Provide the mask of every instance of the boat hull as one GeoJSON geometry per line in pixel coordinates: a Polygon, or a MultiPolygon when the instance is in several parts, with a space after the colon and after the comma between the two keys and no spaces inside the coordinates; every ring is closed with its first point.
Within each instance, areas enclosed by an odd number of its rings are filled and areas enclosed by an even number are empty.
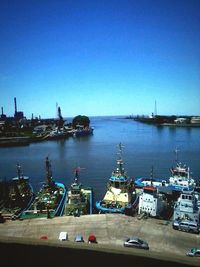
{"type": "Polygon", "coordinates": [[[181,191],[185,190],[189,191],[194,189],[194,186],[190,185],[191,186],[185,186],[173,183],[168,183],[165,181],[159,181],[159,179],[157,180],[154,179],[153,181],[143,178],[137,178],[135,182],[135,187],[137,188],[141,188],[141,189],[146,186],[150,186],[151,185],[157,188],[165,187],[172,191],[183,192],[181,191]]]}
{"type": "Polygon", "coordinates": [[[74,132],[74,137],[81,137],[91,135],[93,134],[93,128],[88,129],[78,130],[74,132]]]}
{"type": "MultiPolygon", "coordinates": [[[[99,213],[125,213],[126,207],[119,208],[111,207],[107,208],[109,207],[103,207],[102,204],[104,202],[100,201],[96,201],[95,206],[99,213]]],[[[128,205],[127,206],[128,208],[128,205]]]]}

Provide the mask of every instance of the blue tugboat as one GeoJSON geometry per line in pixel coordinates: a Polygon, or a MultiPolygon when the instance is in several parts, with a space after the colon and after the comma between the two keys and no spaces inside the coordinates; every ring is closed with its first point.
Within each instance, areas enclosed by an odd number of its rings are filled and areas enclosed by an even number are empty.
{"type": "Polygon", "coordinates": [[[178,151],[177,149],[175,150],[176,156],[176,165],[170,169],[171,174],[168,180],[158,179],[154,179],[152,176],[149,180],[149,178],[138,178],[135,180],[135,184],[136,188],[141,188],[141,189],[146,186],[153,186],[160,189],[167,188],[167,190],[170,190],[175,192],[180,193],[184,190],[188,190],[189,191],[193,190],[196,186],[196,180],[191,177],[190,168],[184,164],[183,164],[179,161],[177,155],[178,151]]]}
{"type": "Polygon", "coordinates": [[[56,216],[62,216],[64,211],[64,207],[66,196],[67,191],[65,186],[64,184],[59,182],[55,182],[52,178],[52,174],[50,161],[49,160],[47,156],[46,158],[46,181],[43,185],[42,187],[36,195],[34,202],[32,203],[30,207],[23,212],[21,216],[21,219],[29,219],[45,217],[48,218],[52,218],[56,216]]]}
{"type": "Polygon", "coordinates": [[[121,142],[118,147],[119,149],[119,157],[117,160],[117,166],[116,170],[113,171],[107,185],[107,190],[105,195],[103,199],[99,201],[96,202],[96,209],[97,209],[99,213],[125,213],[127,208],[129,208],[133,203],[135,199],[135,193],[134,184],[132,180],[128,177],[123,167],[122,152],[122,147],[121,142]]]}
{"type": "Polygon", "coordinates": [[[176,156],[176,165],[170,169],[171,174],[168,180],[165,185],[166,186],[171,190],[178,193],[180,195],[183,190],[186,191],[190,191],[194,190],[196,186],[196,182],[195,179],[192,178],[191,174],[190,169],[186,164],[182,164],[178,159],[178,151],[177,149],[175,150],[176,156]]]}

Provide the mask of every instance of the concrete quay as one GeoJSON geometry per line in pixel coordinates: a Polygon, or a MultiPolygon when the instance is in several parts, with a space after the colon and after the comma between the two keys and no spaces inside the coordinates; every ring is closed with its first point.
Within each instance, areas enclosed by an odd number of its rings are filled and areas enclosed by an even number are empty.
{"type": "Polygon", "coordinates": [[[155,259],[169,262],[175,266],[200,266],[200,258],[195,258],[186,256],[187,250],[192,247],[200,246],[200,235],[186,233],[173,230],[171,224],[168,224],[164,221],[150,218],[143,220],[138,220],[137,217],[131,217],[121,214],[95,214],[76,217],[70,216],[58,217],[51,219],[42,218],[40,219],[8,221],[0,225],[0,244],[26,244],[39,247],[45,246],[53,248],[65,248],[79,251],[88,251],[105,252],[111,254],[123,255],[125,257],[144,257],[148,259],[155,259]],[[126,238],[131,236],[137,236],[147,241],[150,247],[149,251],[132,248],[127,248],[123,247],[123,243],[126,238]],[[98,244],[87,244],[87,237],[92,233],[96,235],[98,244]],[[68,232],[69,241],[62,241],[58,240],[59,234],[62,230],[68,232]],[[74,238],[76,234],[82,234],[85,241],[84,243],[75,243],[74,238]],[[41,236],[47,236],[48,240],[42,240],[41,236]]]}

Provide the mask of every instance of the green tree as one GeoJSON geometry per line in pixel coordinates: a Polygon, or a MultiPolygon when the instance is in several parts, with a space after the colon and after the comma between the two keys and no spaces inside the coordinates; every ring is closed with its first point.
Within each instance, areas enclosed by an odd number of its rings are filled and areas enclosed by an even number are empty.
{"type": "Polygon", "coordinates": [[[87,116],[83,115],[79,115],[75,117],[74,117],[72,121],[72,125],[74,128],[78,125],[83,125],[81,126],[88,127],[90,124],[90,120],[87,116]]]}

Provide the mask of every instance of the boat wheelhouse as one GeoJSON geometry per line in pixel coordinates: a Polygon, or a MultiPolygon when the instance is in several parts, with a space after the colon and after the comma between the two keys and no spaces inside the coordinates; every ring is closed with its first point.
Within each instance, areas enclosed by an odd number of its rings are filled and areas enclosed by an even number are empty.
{"type": "Polygon", "coordinates": [[[175,221],[179,221],[179,222],[183,220],[193,221],[199,224],[200,224],[200,193],[193,191],[185,191],[183,190],[180,196],[174,206],[174,210],[173,219],[175,221]]]}
{"type": "Polygon", "coordinates": [[[118,147],[119,149],[119,157],[117,160],[117,168],[113,171],[111,176],[107,184],[107,190],[103,199],[99,201],[96,202],[96,209],[101,213],[124,213],[126,209],[129,206],[134,203],[135,197],[135,193],[134,184],[132,180],[128,177],[123,167],[122,151],[122,147],[121,142],[118,147]]]}
{"type": "Polygon", "coordinates": [[[47,156],[46,158],[45,164],[46,166],[46,180],[42,187],[37,194],[34,201],[29,208],[22,213],[21,218],[24,219],[29,219],[45,217],[48,218],[52,218],[55,216],[62,216],[64,211],[64,206],[66,195],[66,188],[64,184],[59,182],[55,182],[52,178],[51,164],[47,156]]]}
{"type": "Polygon", "coordinates": [[[87,187],[83,185],[79,182],[79,178],[80,168],[76,168],[75,171],[75,176],[74,180],[69,189],[67,193],[66,203],[65,206],[64,215],[71,216],[69,215],[78,216],[83,215],[92,214],[93,208],[93,191],[91,187],[87,187]]]}
{"type": "Polygon", "coordinates": [[[22,169],[22,168],[18,162],[17,167],[17,177],[12,178],[12,180],[6,181],[5,180],[0,182],[0,189],[1,193],[0,204],[0,210],[1,216],[5,219],[10,219],[14,220],[19,218],[24,210],[28,208],[30,206],[34,199],[34,195],[32,186],[29,181],[29,177],[28,176],[24,176],[22,169]]]}
{"type": "Polygon", "coordinates": [[[194,189],[196,184],[194,179],[191,177],[190,168],[184,164],[178,161],[178,151],[177,149],[175,150],[176,156],[176,166],[171,168],[170,170],[171,172],[171,177],[170,175],[168,184],[174,191],[178,191],[180,192],[183,190],[188,190],[190,191],[194,189]]]}
{"type": "Polygon", "coordinates": [[[167,203],[165,195],[158,192],[157,188],[156,188],[153,186],[145,186],[142,193],[139,197],[139,203],[138,214],[146,214],[152,217],[162,217],[164,213],[164,212],[167,208],[167,203]]]}
{"type": "Polygon", "coordinates": [[[182,191],[184,189],[190,190],[194,189],[195,185],[195,180],[191,177],[190,173],[190,169],[186,165],[179,162],[177,162],[176,166],[169,171],[171,171],[171,175],[169,179],[169,186],[173,186],[174,190],[178,191],[182,191]]]}

